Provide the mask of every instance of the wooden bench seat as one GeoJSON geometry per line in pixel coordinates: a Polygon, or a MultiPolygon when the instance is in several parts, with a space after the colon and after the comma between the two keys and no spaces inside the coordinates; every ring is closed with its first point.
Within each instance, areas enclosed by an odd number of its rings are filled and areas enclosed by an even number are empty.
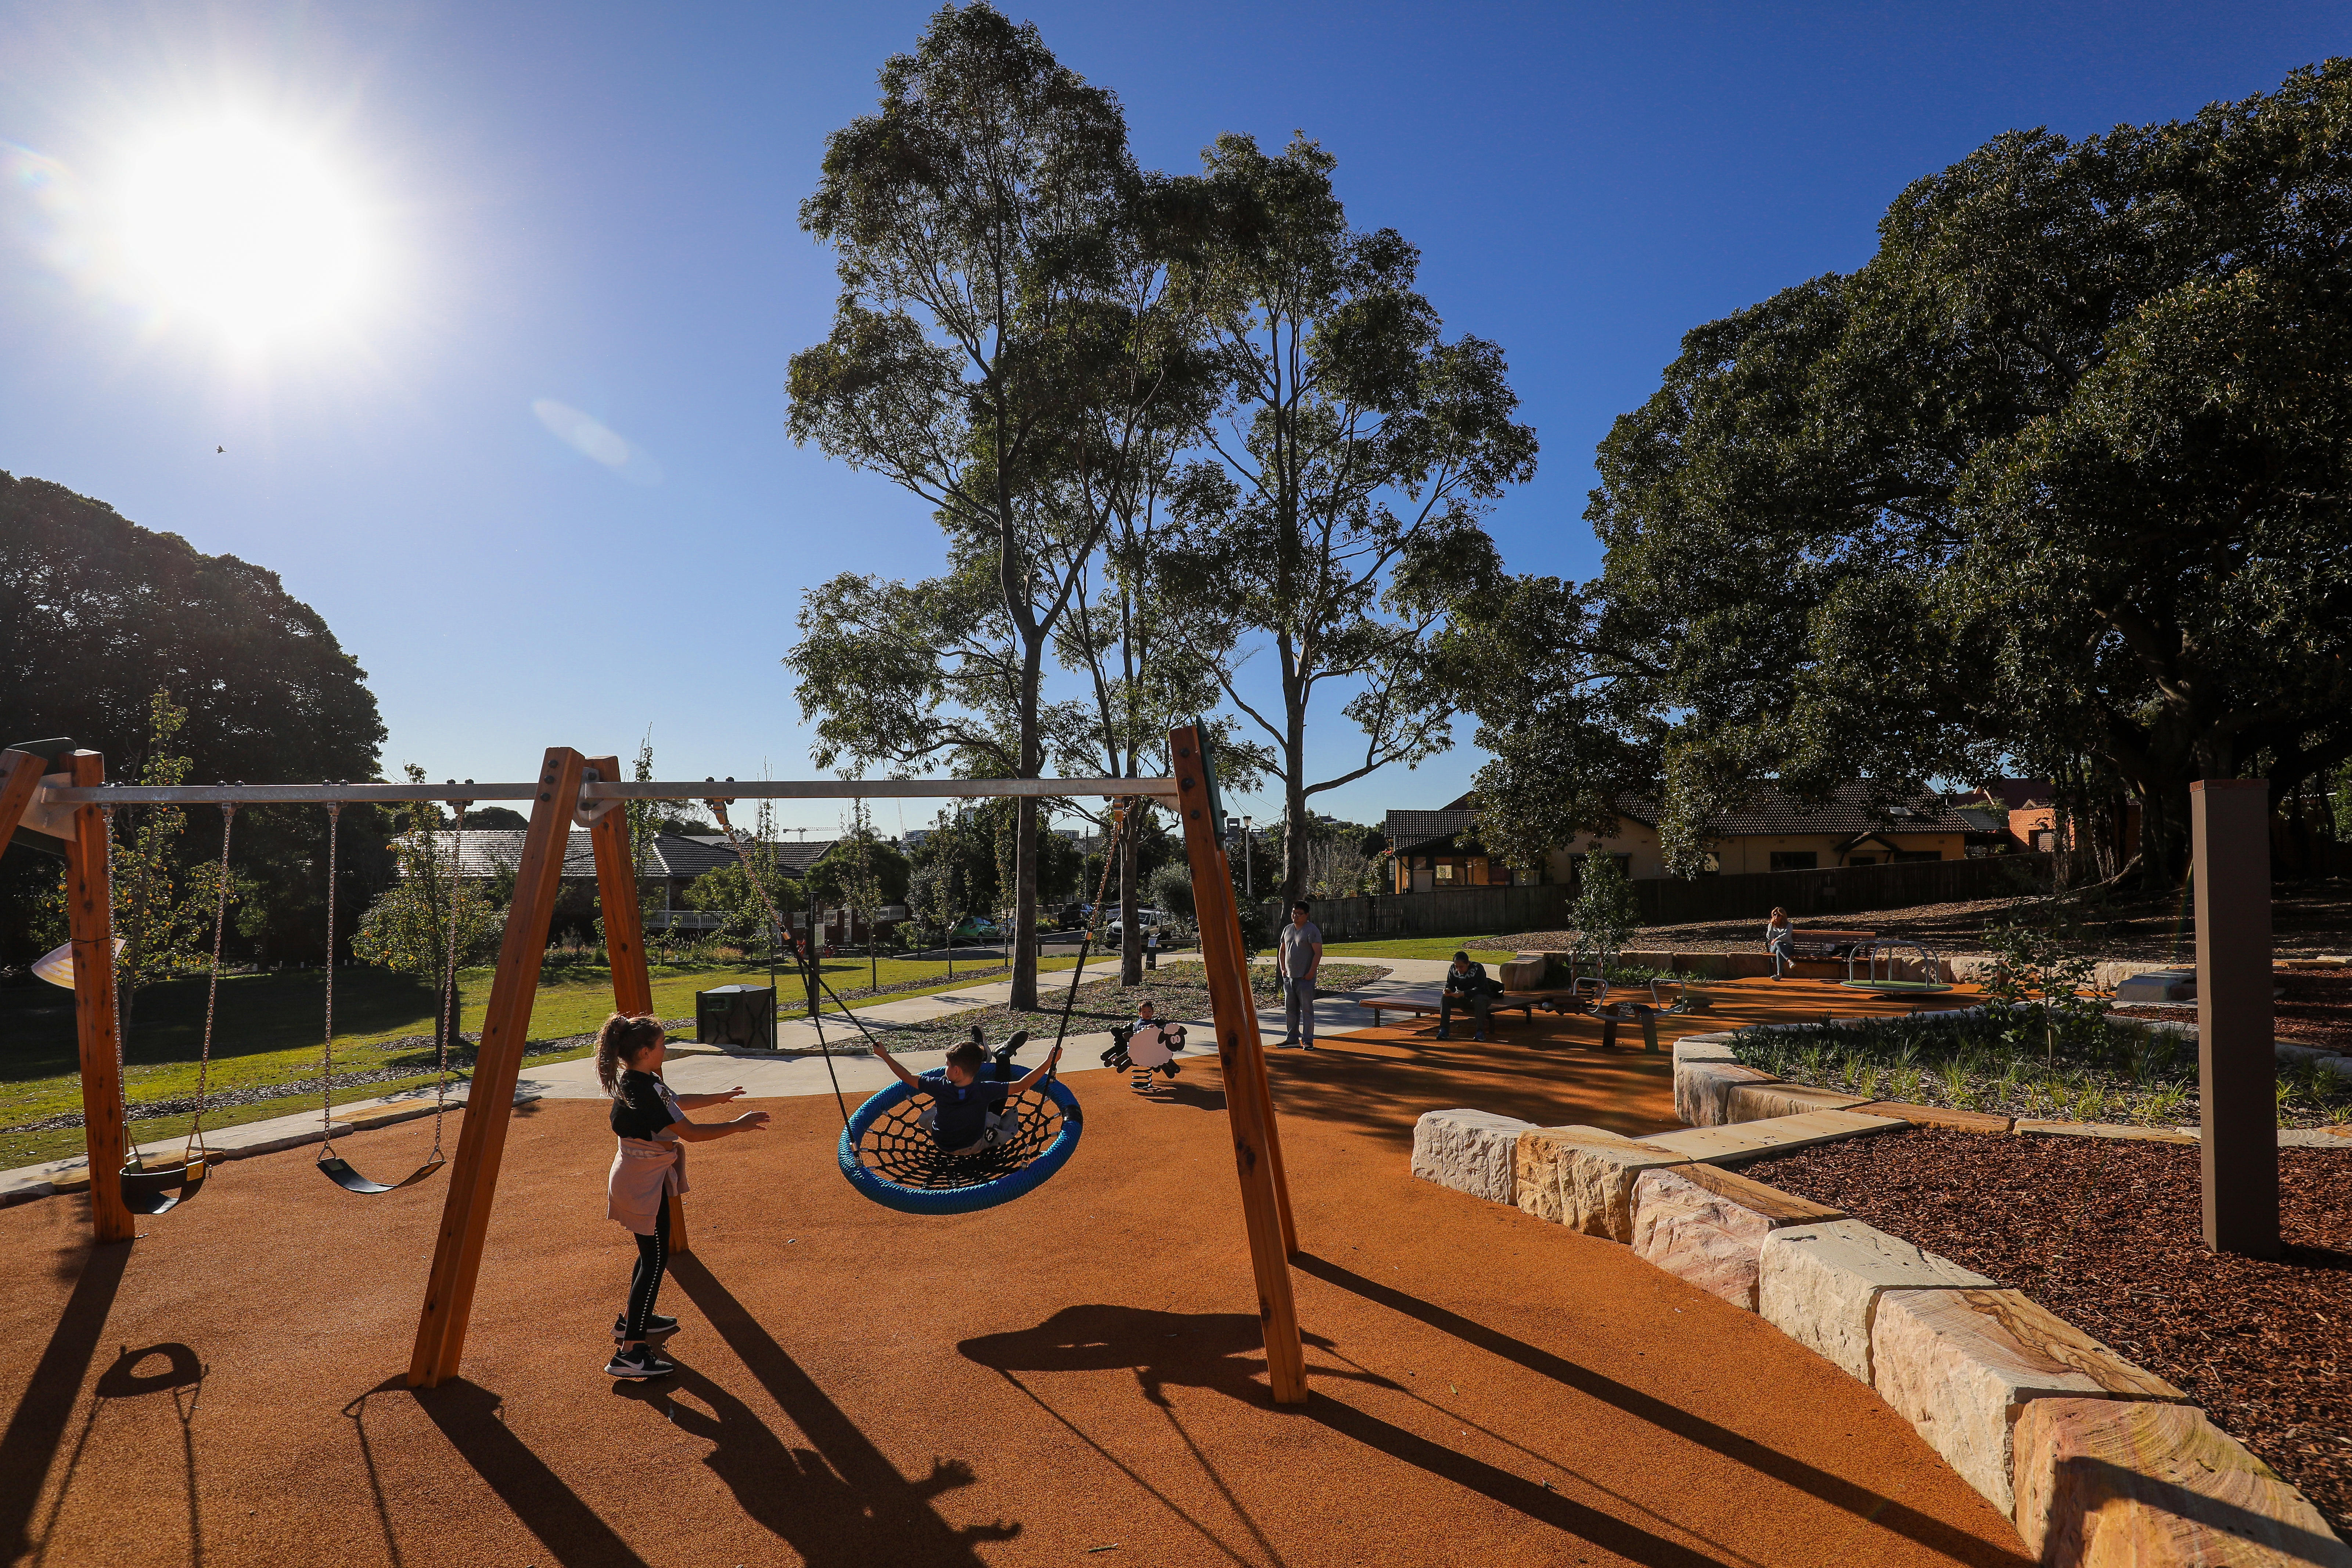
{"type": "MultiPolygon", "coordinates": [[[[1358,1004],[1372,1014],[1376,1024],[1381,1022],[1382,1012],[1394,1011],[1420,1016],[1435,1017],[1441,1010],[1441,995],[1434,993],[1409,993],[1362,999],[1358,1004]]],[[[1489,1014],[1499,1014],[1510,1010],[1517,1010],[1531,1022],[1533,1010],[1538,1005],[1535,994],[1507,994],[1492,998],[1489,1014]]],[[[1475,1018],[1465,1005],[1460,1011],[1462,1016],[1475,1018]]]]}
{"type": "Polygon", "coordinates": [[[1876,938],[1878,933],[1866,930],[1829,930],[1800,927],[1793,931],[1792,944],[1796,956],[1802,959],[1840,960],[1847,958],[1858,948],[1864,948],[1876,938]]]}

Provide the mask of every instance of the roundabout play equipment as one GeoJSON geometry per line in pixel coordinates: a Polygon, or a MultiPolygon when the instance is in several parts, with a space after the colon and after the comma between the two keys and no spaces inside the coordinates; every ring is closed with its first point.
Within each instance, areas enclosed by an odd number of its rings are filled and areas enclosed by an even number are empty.
{"type": "Polygon", "coordinates": [[[1942,965],[1938,957],[1922,943],[1907,939],[1874,939],[1866,943],[1857,943],[1847,952],[1847,979],[1835,983],[1845,988],[1893,994],[1934,994],[1950,992],[1954,987],[1941,980],[1942,965]],[[1905,950],[1915,952],[1921,978],[1916,980],[1897,978],[1896,972],[1905,950]],[[1864,977],[1857,978],[1854,972],[1857,962],[1866,964],[1864,977]],[[1887,973],[1882,978],[1878,971],[1883,961],[1887,973]]]}

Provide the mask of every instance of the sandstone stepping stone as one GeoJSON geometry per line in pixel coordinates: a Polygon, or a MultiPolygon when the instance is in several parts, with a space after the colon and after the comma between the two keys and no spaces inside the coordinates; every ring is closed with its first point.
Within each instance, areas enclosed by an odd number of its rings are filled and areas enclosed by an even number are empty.
{"type": "Polygon", "coordinates": [[[2194,999],[2196,995],[2196,972],[2192,969],[2158,969],[2143,971],[2120,980],[2115,986],[2115,998],[2119,1003],[2175,1002],[2194,999]]]}
{"type": "Polygon", "coordinates": [[[1588,1126],[1574,1125],[1552,1128],[1534,1128],[1520,1134],[1515,1149],[1515,1201],[1522,1211],[1554,1223],[1567,1223],[1567,1194],[1574,1149],[1590,1146],[1636,1148],[1635,1141],[1623,1135],[1588,1126]]]}
{"type": "Polygon", "coordinates": [[[2013,1131],[2021,1136],[2072,1136],[2180,1144],[2194,1144],[2200,1141],[2195,1133],[2173,1128],[2147,1127],[2127,1124],[2088,1123],[2021,1119],[2014,1123],[2013,1131]]]}
{"type": "Polygon", "coordinates": [[[1759,1260],[1759,1311],[1769,1322],[1864,1383],[1874,1383],[1871,1323],[1881,1294],[1889,1289],[1994,1289],[1997,1282],[1856,1220],[1845,1220],[1777,1228],[1765,1240],[1759,1260]]]}
{"type": "Polygon", "coordinates": [[[1865,1098],[1826,1089],[1774,1082],[1759,1084],[1752,1081],[1734,1087],[1727,1095],[1726,1121],[1741,1123],[1800,1115],[1813,1111],[1844,1110],[1866,1103],[1865,1098]]]}
{"type": "Polygon", "coordinates": [[[1735,1090],[1746,1086],[1778,1082],[1771,1073],[1726,1061],[1701,1061],[1685,1064],[1678,1062],[1675,1069],[1674,1083],[1676,1115],[1689,1127],[1716,1127],[1735,1121],[1755,1119],[1736,1117],[1729,1109],[1735,1090]]]}
{"type": "Polygon", "coordinates": [[[2012,1429],[2026,1403],[2040,1397],[2075,1395],[2180,1402],[2183,1393],[2127,1362],[2015,1290],[1894,1289],[1881,1295],[1870,1327],[1874,1387],[1960,1475],[2005,1514],[2012,1514],[2012,1429]]]}
{"type": "Polygon", "coordinates": [[[2055,1396],[2032,1401],[2021,1413],[2013,1430],[2016,1528],[2032,1560],[2098,1568],[2171,1564],[2236,1568],[2301,1565],[2305,1568],[2352,1568],[2352,1553],[2306,1499],[2190,1405],[2055,1396]]]}
{"type": "Polygon", "coordinates": [[[2011,1119],[2003,1116],[1958,1109],[1896,1102],[1873,1101],[1852,1108],[1863,1113],[1898,1119],[1915,1126],[1987,1133],[2006,1133],[2011,1130],[2011,1119]]]}
{"type": "Polygon", "coordinates": [[[1425,1112],[1415,1124],[1411,1170],[1412,1175],[1468,1194],[1508,1205],[1514,1202],[1516,1148],[1518,1138],[1533,1125],[1522,1120],[1473,1110],[1460,1109],[1425,1112]]]}
{"type": "Polygon", "coordinates": [[[1635,1183],[1643,1172],[1688,1163],[1687,1156],[1657,1150],[1643,1144],[1622,1147],[1591,1144],[1575,1146],[1569,1151],[1569,1169],[1562,1188],[1562,1223],[1577,1231],[1630,1245],[1633,1238],[1635,1183]]]}
{"type": "Polygon", "coordinates": [[[1641,1141],[1645,1147],[1713,1164],[1735,1164],[1764,1154],[1906,1126],[1898,1120],[1842,1110],[1811,1111],[1805,1114],[1712,1128],[1697,1128],[1646,1137],[1641,1141]]]}
{"type": "Polygon", "coordinates": [[[1843,1219],[1842,1212],[1733,1173],[1701,1164],[1643,1171],[1635,1182],[1634,1251],[1646,1260],[1745,1310],[1755,1310],[1759,1259],[1764,1237],[1779,1226],[1843,1219]]]}

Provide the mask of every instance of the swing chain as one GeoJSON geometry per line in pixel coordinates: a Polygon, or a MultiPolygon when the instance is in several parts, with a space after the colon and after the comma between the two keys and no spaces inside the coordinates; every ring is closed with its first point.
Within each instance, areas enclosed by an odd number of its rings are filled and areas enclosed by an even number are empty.
{"type": "Polygon", "coordinates": [[[459,1022],[456,1016],[456,973],[458,947],[464,822],[470,801],[454,801],[457,817],[451,853],[449,882],[449,917],[438,1045],[435,1139],[431,1157],[432,1163],[442,1163],[444,1123],[447,1095],[450,1039],[459,1022]]]}
{"type": "Polygon", "coordinates": [[[326,956],[324,1041],[321,1082],[322,1145],[320,1158],[323,1161],[333,1156],[332,1091],[333,995],[336,951],[336,900],[341,803],[329,803],[330,847],[326,882],[326,956]]]}
{"type": "MultiPolygon", "coordinates": [[[[121,976],[110,961],[113,957],[110,943],[108,950],[110,983],[107,988],[109,1029],[114,1039],[117,1069],[118,1117],[126,1129],[126,1154],[130,1155],[125,1047],[121,1024],[121,976]]],[[[101,818],[110,903],[112,896],[112,822],[115,806],[101,805],[98,808],[101,818]]]]}
{"type": "Polygon", "coordinates": [[[222,803],[224,825],[222,852],[217,873],[215,922],[205,1023],[200,1049],[200,1070],[195,1110],[187,1142],[184,1146],[183,1165],[191,1163],[193,1151],[202,1147],[208,1155],[208,1147],[203,1143],[202,1124],[207,1102],[210,1048],[213,1042],[226,912],[230,889],[230,854],[236,804],[222,803]]]}

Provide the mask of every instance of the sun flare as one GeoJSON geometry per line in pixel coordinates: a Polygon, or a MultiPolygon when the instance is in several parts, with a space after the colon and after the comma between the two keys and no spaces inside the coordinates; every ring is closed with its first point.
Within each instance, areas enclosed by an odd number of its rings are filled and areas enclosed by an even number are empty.
{"type": "Polygon", "coordinates": [[[137,148],[127,162],[119,195],[125,260],[152,301],[173,314],[207,324],[236,342],[250,344],[331,323],[352,308],[365,280],[368,246],[364,217],[350,186],[313,146],[251,119],[224,118],[161,131],[137,148]]]}

